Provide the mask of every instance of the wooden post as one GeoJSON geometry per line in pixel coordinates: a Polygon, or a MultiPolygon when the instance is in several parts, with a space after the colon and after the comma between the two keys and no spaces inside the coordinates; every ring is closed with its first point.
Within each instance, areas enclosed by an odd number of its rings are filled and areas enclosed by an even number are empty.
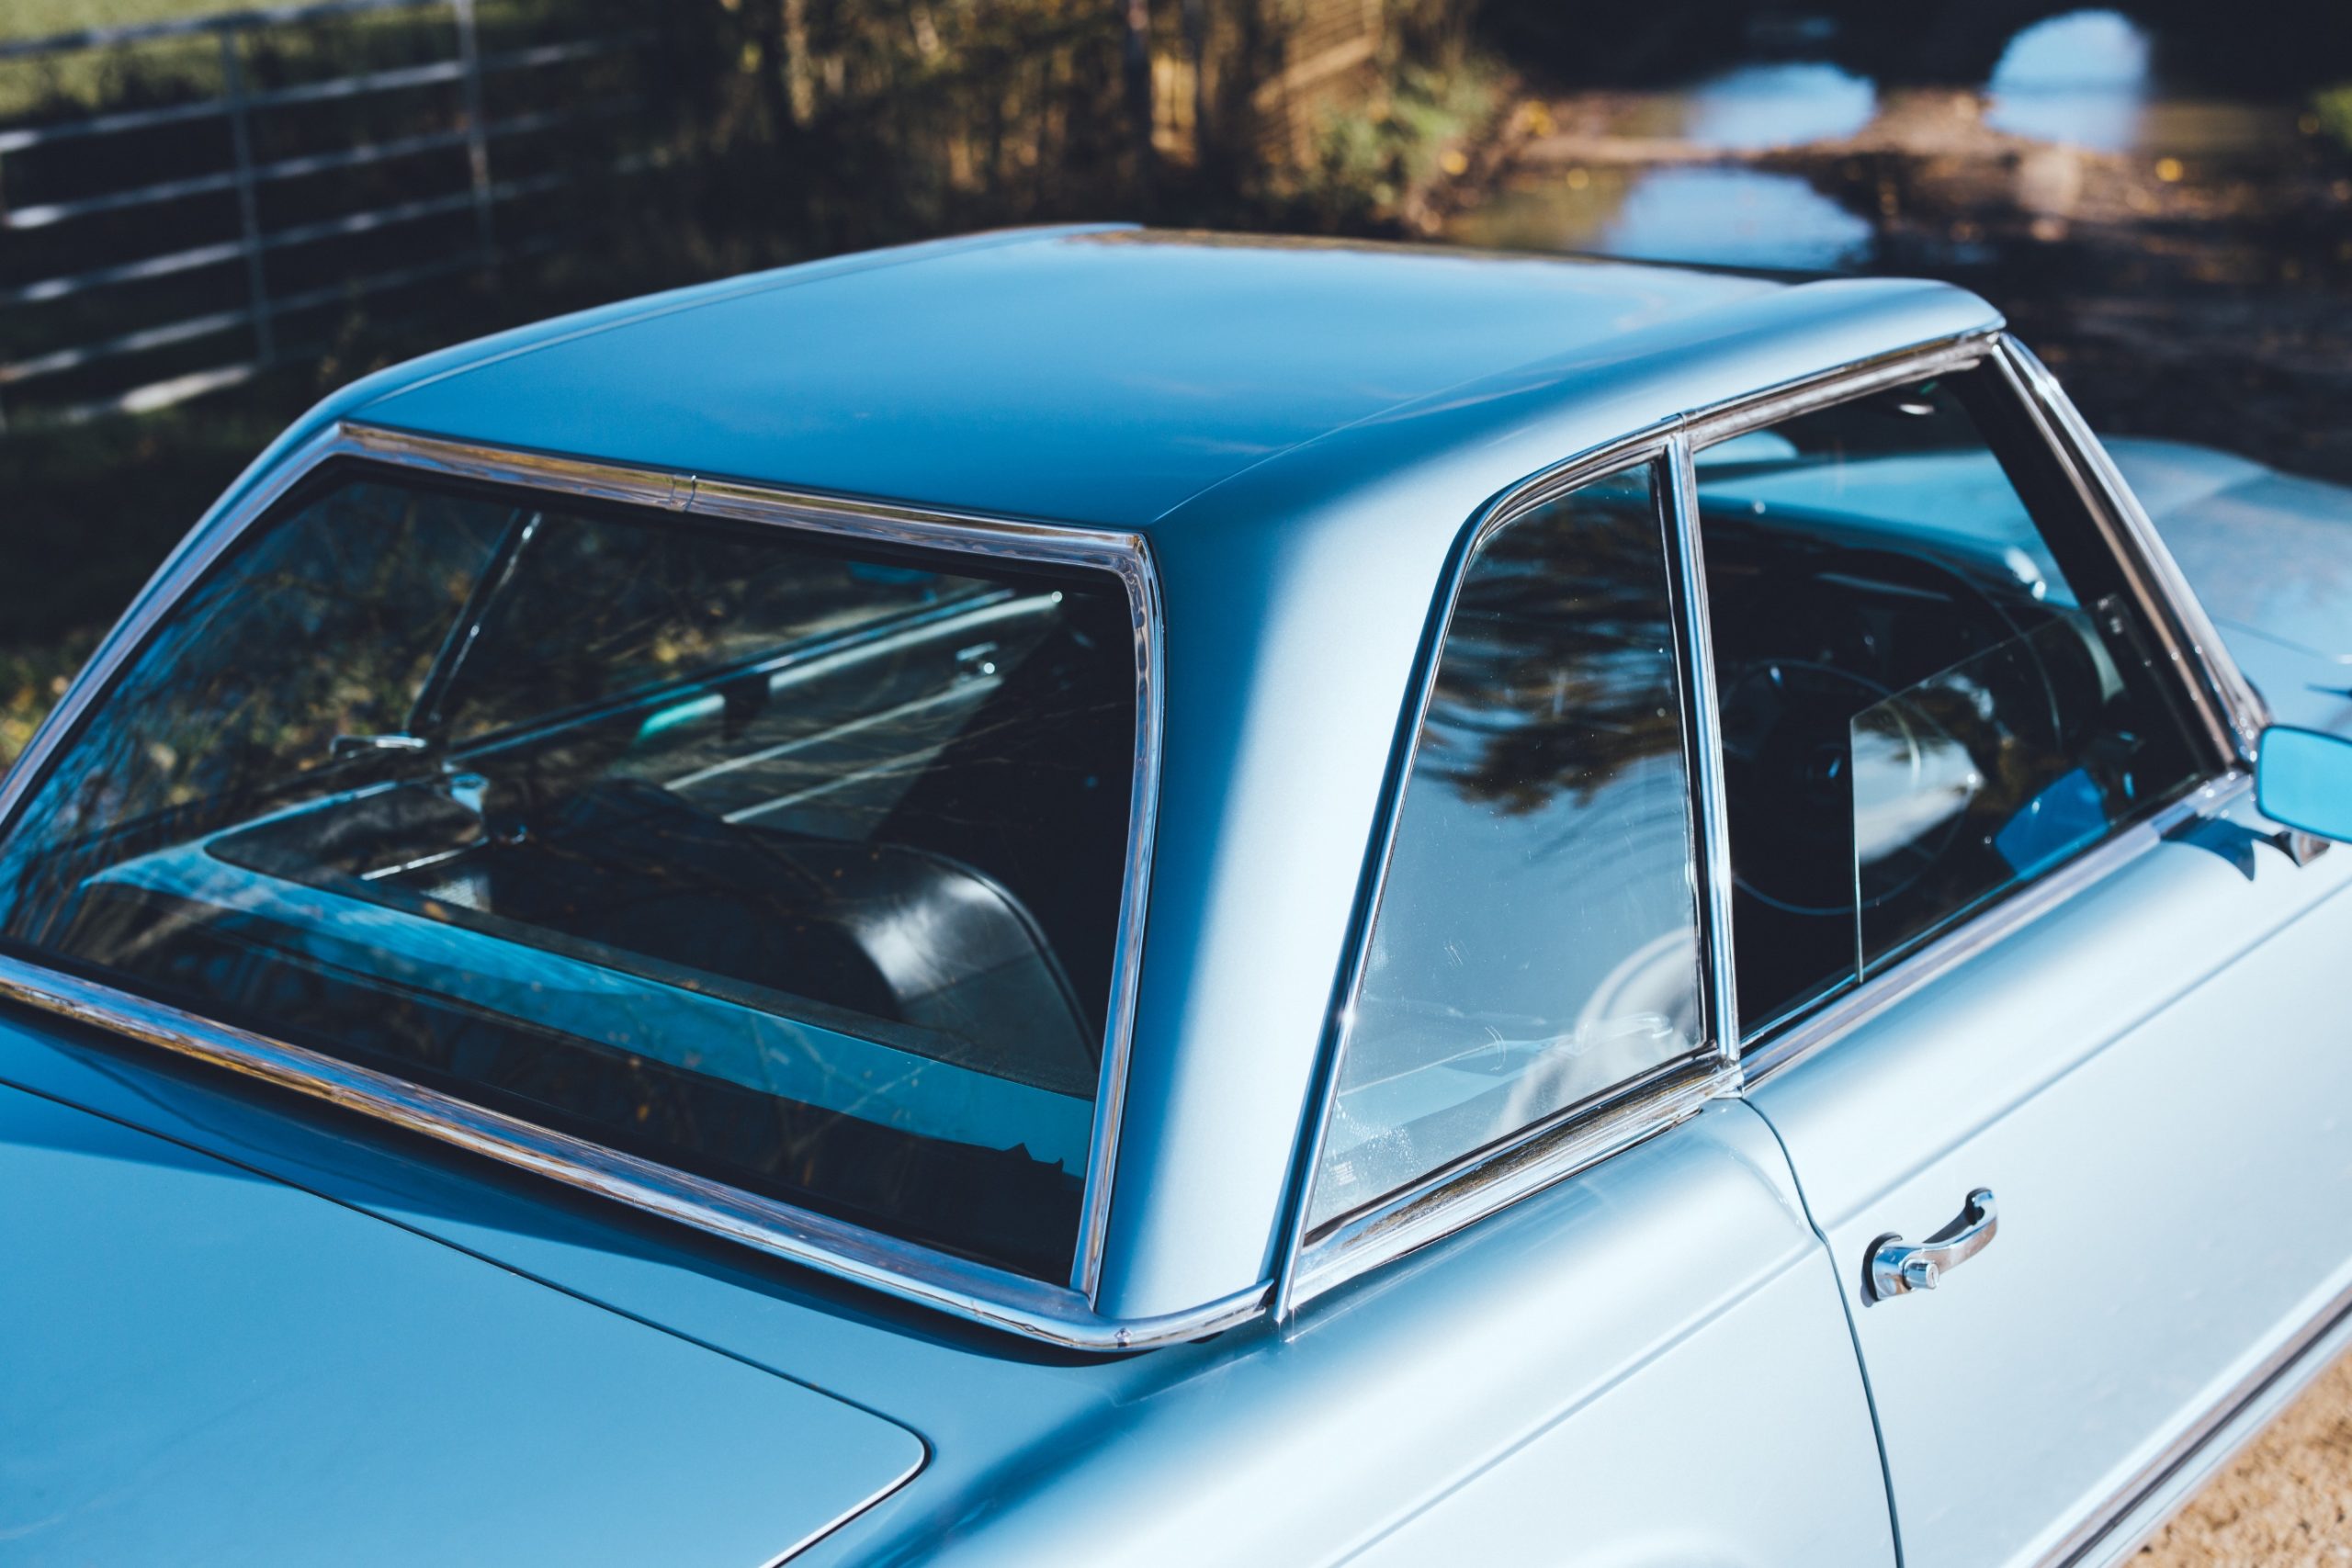
{"type": "Polygon", "coordinates": [[[1153,93],[1151,77],[1149,0],[1120,0],[1125,33],[1124,67],[1132,127],[1136,148],[1138,179],[1145,200],[1148,201],[1154,178],[1153,93]]]}
{"type": "Polygon", "coordinates": [[[463,74],[464,114],[470,181],[479,239],[485,270],[494,270],[497,264],[492,210],[494,197],[492,180],[474,0],[454,0],[463,74]]]}
{"type": "Polygon", "coordinates": [[[240,212],[242,242],[249,290],[249,309],[254,331],[257,360],[266,366],[275,356],[274,326],[266,288],[246,95],[243,83],[238,28],[225,26],[219,33],[224,96],[227,101],[234,162],[234,176],[240,212]]]}

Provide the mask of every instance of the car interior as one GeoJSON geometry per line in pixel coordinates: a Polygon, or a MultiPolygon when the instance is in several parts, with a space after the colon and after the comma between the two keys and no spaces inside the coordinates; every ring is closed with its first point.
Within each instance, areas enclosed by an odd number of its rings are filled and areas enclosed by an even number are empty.
{"type": "Polygon", "coordinates": [[[1737,982],[1742,1025],[1752,1035],[1856,983],[1923,939],[2177,793],[2196,773],[2192,750],[2149,664],[2149,638],[2076,498],[2011,423],[2016,414],[1982,370],[1896,389],[1740,435],[1698,454],[1698,491],[1724,741],[1734,869],[1737,982]]]}

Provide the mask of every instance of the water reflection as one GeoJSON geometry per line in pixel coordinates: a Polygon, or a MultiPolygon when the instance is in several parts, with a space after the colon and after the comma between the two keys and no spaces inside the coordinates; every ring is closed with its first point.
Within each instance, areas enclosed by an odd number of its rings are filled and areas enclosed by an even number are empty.
{"type": "Polygon", "coordinates": [[[1851,136],[1870,121],[1877,108],[1877,93],[1872,82],[1825,62],[1781,62],[1742,66],[1697,85],[1690,93],[1682,118],[1685,139],[1716,149],[1750,151],[1851,136]]]}
{"type": "Polygon", "coordinates": [[[2065,14],[2024,28],[2010,42],[1991,76],[1986,122],[2000,130],[2098,152],[2123,152],[2141,145],[2150,90],[2150,39],[2136,24],[2114,11],[2090,10],[2065,14]]]}
{"type": "Polygon", "coordinates": [[[1525,179],[1456,221],[1453,233],[1466,243],[1509,249],[1577,251],[1646,259],[1670,259],[1722,265],[1825,270],[1863,265],[1872,254],[1872,226],[1793,175],[1743,168],[1689,166],[1640,171],[1551,171],[1525,179]]]}

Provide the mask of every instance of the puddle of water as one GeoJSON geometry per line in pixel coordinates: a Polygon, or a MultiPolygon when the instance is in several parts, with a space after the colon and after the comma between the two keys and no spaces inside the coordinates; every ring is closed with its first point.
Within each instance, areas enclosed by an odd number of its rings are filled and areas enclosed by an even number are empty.
{"type": "Polygon", "coordinates": [[[1822,270],[1859,265],[1871,258],[1873,227],[1792,175],[1735,168],[1670,167],[1630,173],[1602,170],[1551,173],[1517,183],[1490,201],[1462,215],[1452,227],[1453,237],[1470,245],[1519,250],[1568,251],[1732,265],[1822,270]]]}
{"type": "Polygon", "coordinates": [[[2026,27],[2011,40],[1989,80],[1986,121],[1996,130],[2098,152],[2125,152],[2142,146],[2151,85],[2149,36],[2116,11],[2092,10],[2070,13],[2026,27]]]}
{"type": "Polygon", "coordinates": [[[1850,136],[1867,124],[1876,111],[1877,95],[1872,82],[1820,62],[1744,65],[1697,85],[1687,93],[1681,133],[1690,141],[1729,150],[1756,150],[1850,136]]]}

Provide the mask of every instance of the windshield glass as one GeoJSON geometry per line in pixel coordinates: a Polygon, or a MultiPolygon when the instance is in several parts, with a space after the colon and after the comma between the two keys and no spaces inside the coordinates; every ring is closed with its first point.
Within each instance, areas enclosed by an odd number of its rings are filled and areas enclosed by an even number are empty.
{"type": "Polygon", "coordinates": [[[341,468],[282,503],[163,619],[51,768],[0,847],[5,938],[164,1001],[729,1184],[1047,1279],[1066,1277],[1076,1243],[1127,862],[1137,714],[1135,626],[1124,584],[1106,573],[881,549],[801,531],[706,522],[341,468]]]}

